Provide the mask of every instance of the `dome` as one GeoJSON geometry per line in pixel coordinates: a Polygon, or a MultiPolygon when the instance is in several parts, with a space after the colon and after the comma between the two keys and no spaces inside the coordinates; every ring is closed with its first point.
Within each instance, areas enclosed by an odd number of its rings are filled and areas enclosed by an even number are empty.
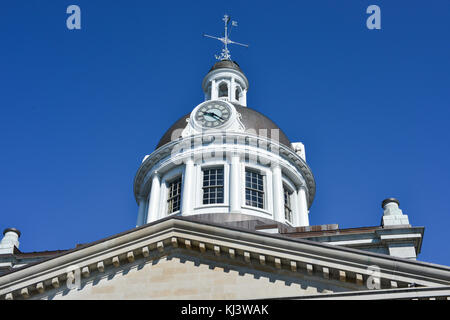
{"type": "MultiPolygon", "coordinates": [[[[282,130],[270,119],[259,112],[250,108],[241,106],[237,104],[233,104],[235,107],[237,112],[241,114],[241,121],[244,126],[246,130],[251,130],[259,134],[261,129],[267,129],[267,137],[271,139],[271,129],[279,129],[279,142],[287,147],[291,148],[291,142],[282,130]]],[[[157,145],[156,149],[170,142],[174,131],[185,128],[187,124],[186,118],[187,120],[189,118],[191,113],[189,113],[175,122],[163,136],[157,145]]],[[[230,61],[220,61],[223,62],[232,62],[230,61]]]]}
{"type": "Polygon", "coordinates": [[[223,60],[215,63],[211,69],[208,71],[210,72],[217,69],[226,68],[234,69],[242,73],[244,73],[243,72],[237,63],[237,62],[229,60],[223,60]]]}

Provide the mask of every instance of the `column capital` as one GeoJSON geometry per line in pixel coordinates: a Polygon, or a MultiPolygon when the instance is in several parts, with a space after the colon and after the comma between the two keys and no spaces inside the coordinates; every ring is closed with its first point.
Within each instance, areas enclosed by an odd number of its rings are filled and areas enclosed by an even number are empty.
{"type": "Polygon", "coordinates": [[[272,170],[281,168],[279,161],[271,161],[271,168],[272,170]]]}
{"type": "Polygon", "coordinates": [[[184,164],[189,164],[187,163],[191,164],[194,164],[194,160],[192,156],[190,155],[183,160],[184,164]]]}
{"type": "Polygon", "coordinates": [[[160,178],[160,176],[161,176],[159,171],[158,170],[154,170],[151,174],[152,178],[156,177],[160,178]]]}

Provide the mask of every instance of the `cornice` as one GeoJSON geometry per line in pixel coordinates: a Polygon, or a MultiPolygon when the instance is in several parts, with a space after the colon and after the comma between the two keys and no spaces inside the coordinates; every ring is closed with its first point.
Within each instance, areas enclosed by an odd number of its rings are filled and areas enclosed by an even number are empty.
{"type": "Polygon", "coordinates": [[[194,251],[202,257],[215,256],[220,258],[222,262],[241,265],[251,268],[266,268],[270,272],[287,274],[315,281],[322,279],[341,281],[348,286],[363,286],[365,281],[373,274],[369,267],[376,265],[379,269],[379,279],[382,289],[414,286],[444,286],[450,284],[450,267],[436,265],[357,250],[303,240],[285,238],[281,236],[256,232],[202,222],[196,222],[182,217],[170,217],[67,252],[56,257],[11,272],[0,277],[0,299],[43,297],[65,289],[65,282],[73,270],[68,271],[69,266],[77,266],[87,281],[132,264],[139,259],[158,259],[181,249],[184,255],[194,251]]]}
{"type": "Polygon", "coordinates": [[[259,156],[270,155],[267,160],[275,160],[273,150],[277,151],[276,156],[277,154],[293,166],[300,172],[304,180],[305,178],[308,203],[308,209],[312,204],[315,196],[316,188],[315,180],[311,170],[304,160],[290,148],[279,143],[271,139],[248,133],[228,132],[215,132],[196,135],[178,139],[162,146],[149,155],[141,165],[134,179],[134,191],[136,202],[142,192],[141,188],[148,171],[155,167],[161,161],[165,159],[171,161],[174,157],[178,157],[176,160],[181,162],[183,157],[190,156],[192,152],[199,151],[192,148],[193,142],[197,139],[199,145],[203,148],[201,141],[210,137],[226,136],[226,143],[217,144],[213,144],[214,148],[227,152],[231,150],[249,152],[251,150],[257,152],[259,156]],[[174,149],[181,151],[175,155],[172,154],[174,149]],[[184,150],[182,146],[189,146],[184,150]],[[251,144],[248,143],[251,139],[251,144]],[[257,147],[264,146],[265,148],[257,147]],[[166,158],[173,157],[170,159],[166,158]]]}

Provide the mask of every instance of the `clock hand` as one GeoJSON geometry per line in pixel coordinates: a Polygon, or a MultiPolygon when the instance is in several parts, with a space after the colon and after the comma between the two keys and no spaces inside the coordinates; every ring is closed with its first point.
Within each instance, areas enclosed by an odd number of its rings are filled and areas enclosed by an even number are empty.
{"type": "Polygon", "coordinates": [[[225,120],[223,118],[215,114],[214,115],[217,119],[221,120],[222,124],[225,120]]]}
{"type": "Polygon", "coordinates": [[[207,115],[211,116],[215,118],[221,119],[223,123],[225,121],[226,120],[216,114],[212,112],[205,112],[205,115],[207,115]]]}
{"type": "Polygon", "coordinates": [[[220,119],[224,121],[226,119],[224,119],[220,116],[213,112],[212,113],[214,117],[215,115],[215,117],[220,119]]]}

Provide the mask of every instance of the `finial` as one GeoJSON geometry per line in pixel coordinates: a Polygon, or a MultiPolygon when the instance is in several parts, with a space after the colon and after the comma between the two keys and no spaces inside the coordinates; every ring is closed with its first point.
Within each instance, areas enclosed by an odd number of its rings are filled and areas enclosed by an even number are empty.
{"type": "Polygon", "coordinates": [[[21,232],[18,229],[14,228],[8,228],[3,231],[3,235],[4,235],[9,232],[13,232],[17,234],[19,238],[21,236],[21,232]]]}
{"type": "Polygon", "coordinates": [[[224,37],[221,38],[204,34],[203,35],[203,36],[221,41],[224,45],[224,47],[219,55],[215,55],[216,60],[231,60],[231,57],[230,52],[228,48],[228,44],[234,44],[246,47],[248,47],[248,45],[232,41],[229,38],[230,35],[233,27],[237,27],[237,23],[236,21],[232,21],[230,17],[226,14],[225,14],[222,20],[224,21],[225,29],[224,33],[224,37]],[[228,26],[230,22],[231,20],[231,27],[229,31],[228,33],[228,26]]]}

